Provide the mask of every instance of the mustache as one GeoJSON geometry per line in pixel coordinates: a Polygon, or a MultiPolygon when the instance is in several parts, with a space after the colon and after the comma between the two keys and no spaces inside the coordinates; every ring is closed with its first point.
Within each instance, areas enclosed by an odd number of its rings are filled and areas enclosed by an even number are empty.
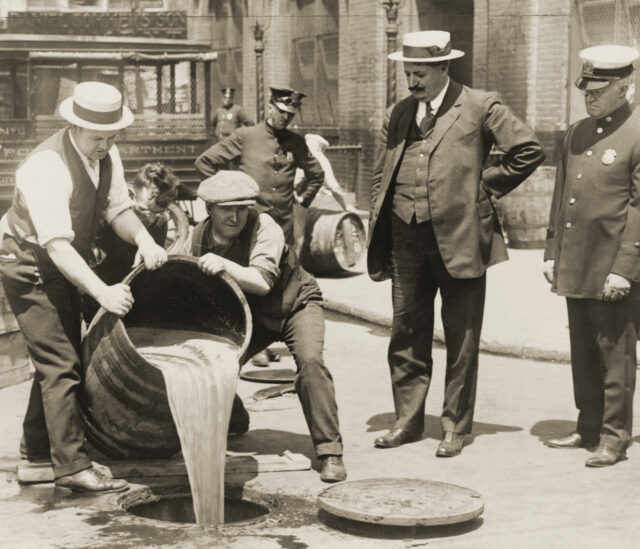
{"type": "Polygon", "coordinates": [[[412,86],[408,88],[410,92],[411,91],[424,91],[424,88],[421,86],[412,86]]]}

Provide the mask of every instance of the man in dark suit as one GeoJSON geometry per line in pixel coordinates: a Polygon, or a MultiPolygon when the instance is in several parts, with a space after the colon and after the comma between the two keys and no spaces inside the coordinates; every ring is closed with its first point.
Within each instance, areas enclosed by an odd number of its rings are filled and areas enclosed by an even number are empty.
{"type": "Polygon", "coordinates": [[[515,188],[544,160],[544,153],[533,131],[505,106],[497,94],[469,88],[451,80],[448,75],[448,62],[465,54],[451,48],[449,32],[423,31],[403,36],[403,50],[389,55],[391,59],[403,62],[411,96],[400,101],[389,110],[382,129],[381,152],[372,177],[368,258],[368,272],[374,281],[392,278],[393,322],[388,354],[397,422],[389,432],[375,440],[376,447],[389,448],[420,439],[423,429],[425,401],[432,374],[432,345],[435,296],[439,288],[442,298],[442,314],[447,350],[445,394],[442,417],[443,436],[436,453],[439,457],[450,457],[461,453],[465,435],[471,430],[475,400],[479,343],[483,314],[487,267],[507,259],[506,248],[490,196],[499,198],[515,188]],[[501,164],[482,170],[493,144],[505,152],[501,164]]]}
{"type": "Polygon", "coordinates": [[[547,445],[558,448],[599,447],[586,462],[586,466],[599,467],[613,465],[623,458],[631,437],[636,369],[636,348],[640,291],[640,113],[631,109],[627,99],[629,80],[638,52],[632,47],[607,45],[587,48],[580,53],[584,70],[575,85],[584,92],[588,117],[571,126],[566,132],[558,165],[545,254],[545,276],[552,285],[552,290],[567,299],[574,395],[579,414],[576,430],[568,436],[549,440],[547,445]]]}

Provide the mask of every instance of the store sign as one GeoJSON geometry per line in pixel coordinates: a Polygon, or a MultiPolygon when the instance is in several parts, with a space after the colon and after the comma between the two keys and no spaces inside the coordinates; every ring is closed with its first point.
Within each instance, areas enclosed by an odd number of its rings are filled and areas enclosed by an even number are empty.
{"type": "Polygon", "coordinates": [[[100,12],[9,12],[7,22],[7,32],[19,34],[89,35],[94,36],[124,36],[177,39],[187,39],[187,22],[186,11],[166,11],[164,12],[144,12],[133,15],[129,12],[110,13],[100,12]]]}
{"type": "Polygon", "coordinates": [[[0,142],[9,141],[21,141],[26,139],[28,134],[30,124],[29,121],[0,120],[0,142]]]}

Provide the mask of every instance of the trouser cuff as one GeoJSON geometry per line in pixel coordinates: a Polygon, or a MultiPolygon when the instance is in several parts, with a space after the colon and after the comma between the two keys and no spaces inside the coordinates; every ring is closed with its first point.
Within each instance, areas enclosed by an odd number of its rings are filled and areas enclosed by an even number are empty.
{"type": "Polygon", "coordinates": [[[324,443],[318,444],[315,448],[316,456],[319,458],[330,455],[342,456],[343,452],[343,445],[339,442],[330,442],[328,443],[324,443]]]}
{"type": "Polygon", "coordinates": [[[54,479],[57,479],[61,477],[66,476],[72,475],[86,469],[90,468],[92,464],[88,457],[84,456],[75,460],[71,462],[57,465],[53,464],[54,479]]]}

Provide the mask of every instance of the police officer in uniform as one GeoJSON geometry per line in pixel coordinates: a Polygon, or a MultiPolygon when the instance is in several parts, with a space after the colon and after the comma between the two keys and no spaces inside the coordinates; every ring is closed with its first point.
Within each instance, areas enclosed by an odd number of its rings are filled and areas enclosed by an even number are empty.
{"type": "Polygon", "coordinates": [[[234,88],[222,88],[222,105],[216,110],[212,119],[212,125],[217,141],[220,141],[228,136],[236,129],[242,126],[253,126],[253,122],[245,113],[241,106],[235,105],[233,101],[234,93],[234,88]]]}
{"type": "Polygon", "coordinates": [[[76,86],[73,96],[60,104],[60,114],[71,125],[56,133],[38,146],[16,171],[16,185],[12,204],[0,223],[0,271],[6,296],[26,340],[27,348],[36,372],[24,421],[20,451],[24,460],[51,460],[56,486],[80,492],[101,493],[125,490],[126,481],[113,479],[100,467],[95,467],[89,459],[84,443],[84,430],[78,407],[77,392],[80,387],[81,291],[91,296],[107,311],[121,316],[127,313],[134,302],[130,289],[126,284],[105,284],[90,268],[93,241],[101,218],[110,223],[120,237],[135,245],[147,268],[156,269],[167,261],[167,253],[156,244],[134,212],[125,181],[122,163],[114,140],[118,132],[133,122],[133,114],[123,105],[121,93],[114,87],[98,82],[84,82],[76,86]]]}
{"type": "Polygon", "coordinates": [[[296,168],[302,169],[307,181],[306,188],[297,199],[304,207],[308,207],[322,185],[324,178],[324,172],[319,162],[311,153],[303,137],[286,128],[300,108],[304,94],[287,88],[272,88],[270,101],[267,111],[266,120],[254,126],[239,128],[225,139],[211,147],[198,157],[195,163],[196,168],[203,176],[208,177],[214,174],[236,159],[239,161],[239,169],[247,173],[258,183],[260,190],[258,205],[263,211],[267,210],[281,227],[284,232],[287,245],[293,250],[295,243],[293,227],[294,183],[296,168]]]}
{"type": "MultiPolygon", "coordinates": [[[[222,170],[200,184],[197,193],[207,204],[208,217],[194,228],[189,248],[195,257],[199,257],[199,265],[203,272],[212,275],[225,271],[234,279],[246,294],[252,315],[253,324],[252,337],[245,355],[250,356],[275,341],[284,341],[294,358],[297,369],[295,386],[313,442],[316,454],[322,463],[321,481],[336,482],[346,479],[346,471],[342,459],[342,440],[339,430],[337,408],[332,377],[323,360],[324,322],[321,293],[315,279],[300,266],[295,255],[285,244],[282,230],[270,216],[253,208],[259,192],[258,185],[250,176],[239,171],[222,170]]],[[[247,417],[241,402],[237,397],[232,414],[231,425],[239,423],[233,416],[247,417]]]]}
{"type": "Polygon", "coordinates": [[[570,126],[565,135],[558,165],[545,252],[544,274],[557,294],[567,298],[574,396],[579,413],[576,430],[567,436],[549,440],[547,445],[557,448],[598,447],[586,461],[588,467],[612,466],[625,456],[625,451],[631,440],[633,399],[636,375],[636,347],[640,290],[640,153],[640,111],[632,109],[628,101],[630,78],[638,52],[630,47],[606,45],[587,48],[579,54],[584,67],[575,85],[584,92],[588,117],[570,126]]]}

